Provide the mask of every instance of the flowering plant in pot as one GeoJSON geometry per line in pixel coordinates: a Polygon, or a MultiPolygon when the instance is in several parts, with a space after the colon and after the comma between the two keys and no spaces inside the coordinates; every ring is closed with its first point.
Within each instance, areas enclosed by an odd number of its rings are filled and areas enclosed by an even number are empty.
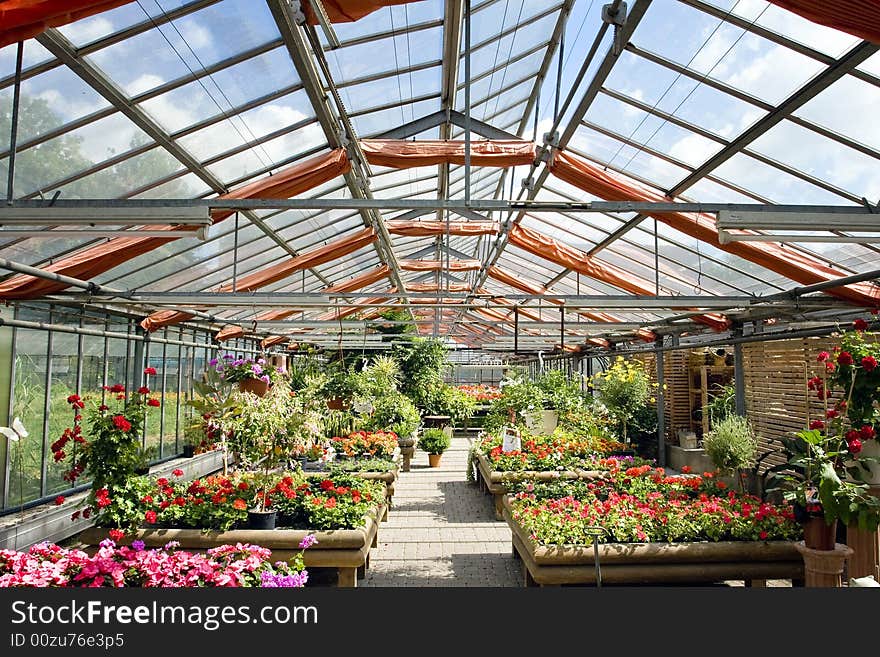
{"type": "Polygon", "coordinates": [[[225,354],[220,358],[211,359],[209,366],[215,369],[226,382],[238,383],[241,392],[250,392],[260,396],[264,395],[272,385],[280,381],[285,374],[268,364],[264,358],[253,359],[249,358],[236,358],[230,354],[225,354]]]}
{"type": "MultiPolygon", "coordinates": [[[[72,485],[83,475],[93,483],[86,500],[88,514],[106,508],[117,490],[124,487],[128,479],[134,475],[142,460],[142,435],[149,408],[160,407],[160,400],[150,397],[150,389],[146,384],[127,395],[122,383],[103,387],[106,399],[104,404],[99,398],[92,401],[86,410],[86,400],[75,394],[66,398],[73,412],[73,422],[50,447],[55,463],[69,463],[69,469],[62,477],[72,485]],[[87,430],[83,431],[84,410],[87,430]]],[[[144,369],[145,381],[157,373],[153,367],[144,369]]]]}
{"type": "Polygon", "coordinates": [[[870,494],[867,484],[863,483],[866,462],[872,462],[873,458],[860,458],[864,440],[876,440],[874,424],[877,420],[876,401],[878,393],[876,386],[871,392],[869,382],[874,376],[876,362],[870,354],[862,355],[858,363],[852,353],[860,354],[857,345],[865,345],[863,333],[866,323],[856,321],[854,332],[844,334],[841,346],[834,347],[831,353],[822,350],[816,358],[822,366],[820,374],[808,381],[808,386],[823,403],[824,418],[811,420],[808,428],[783,441],[789,458],[787,463],[770,469],[772,479],[780,481],[784,497],[794,503],[797,516],[804,524],[807,547],[822,550],[833,550],[837,520],[873,532],[880,524],[880,499],[870,494]]]}

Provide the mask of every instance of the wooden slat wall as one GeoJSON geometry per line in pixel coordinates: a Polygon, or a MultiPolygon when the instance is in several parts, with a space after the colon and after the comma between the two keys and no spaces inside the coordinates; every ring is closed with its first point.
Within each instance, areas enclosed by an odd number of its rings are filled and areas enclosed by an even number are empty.
{"type": "MultiPolygon", "coordinates": [[[[747,414],[759,438],[759,454],[767,450],[779,453],[779,444],[771,441],[806,428],[811,420],[823,417],[824,407],[814,391],[807,390],[807,380],[818,374],[821,366],[815,358],[822,349],[830,352],[835,342],[829,337],[780,341],[748,343],[743,346],[747,414]]],[[[762,468],[783,462],[783,455],[770,456],[763,461],[762,468]]]]}
{"type": "MultiPolygon", "coordinates": [[[[665,402],[664,412],[666,427],[666,439],[677,445],[677,429],[682,428],[688,428],[690,420],[690,408],[688,378],[688,351],[674,351],[664,353],[664,372],[666,387],[664,396],[665,402]]],[[[656,353],[640,353],[631,357],[642,362],[650,377],[652,384],[657,382],[656,361],[656,353]]]]}

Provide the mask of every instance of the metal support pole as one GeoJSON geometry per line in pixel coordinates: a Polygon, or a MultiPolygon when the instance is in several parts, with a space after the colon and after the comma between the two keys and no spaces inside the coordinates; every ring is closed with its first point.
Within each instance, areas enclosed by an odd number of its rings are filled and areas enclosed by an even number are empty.
{"type": "Polygon", "coordinates": [[[464,200],[466,205],[470,203],[471,169],[471,142],[470,135],[471,105],[470,89],[471,81],[471,4],[470,0],[464,0],[465,28],[465,121],[464,131],[465,135],[465,157],[464,161],[465,173],[465,177],[464,200]]]}
{"type": "Polygon", "coordinates": [[[237,211],[235,214],[234,236],[233,255],[232,289],[233,293],[237,292],[237,268],[238,250],[239,228],[239,214],[237,211]]]}
{"type": "Polygon", "coordinates": [[[514,307],[514,354],[518,356],[518,349],[519,327],[519,307],[518,305],[514,307]]]}
{"type": "Polygon", "coordinates": [[[564,353],[565,343],[565,309],[563,304],[560,308],[560,334],[561,348],[561,352],[564,353]]]}
{"type": "MultiPolygon", "coordinates": [[[[666,463],[665,442],[666,431],[665,420],[665,370],[664,353],[660,352],[656,354],[656,373],[658,386],[656,395],[657,403],[657,430],[658,462],[661,467],[665,467],[666,463]]],[[[663,339],[661,336],[657,341],[662,346],[663,339]]]]}
{"type": "MultiPolygon", "coordinates": [[[[735,394],[735,410],[737,415],[745,417],[746,413],[745,386],[743,352],[742,342],[734,342],[734,372],[735,394]]],[[[743,333],[741,324],[733,327],[732,333],[734,338],[741,338],[743,333]]]]}
{"type": "Polygon", "coordinates": [[[558,63],[556,84],[554,106],[554,123],[558,123],[559,119],[559,107],[562,82],[563,66],[565,39],[565,31],[563,30],[560,38],[560,42],[558,54],[558,63]]]}
{"type": "Polygon", "coordinates": [[[19,40],[17,47],[15,78],[11,119],[10,141],[9,154],[7,188],[7,204],[11,206],[14,196],[14,175],[15,169],[18,126],[21,82],[24,42],[19,40]]]}
{"type": "Polygon", "coordinates": [[[658,229],[658,223],[656,218],[654,218],[654,258],[655,280],[655,295],[659,296],[660,292],[659,277],[659,252],[658,229]]]}

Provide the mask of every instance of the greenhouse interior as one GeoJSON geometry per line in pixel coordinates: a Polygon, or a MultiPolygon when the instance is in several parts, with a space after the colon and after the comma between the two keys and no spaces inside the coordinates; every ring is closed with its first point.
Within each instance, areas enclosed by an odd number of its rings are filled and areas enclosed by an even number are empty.
{"type": "Polygon", "coordinates": [[[880,4],[876,0],[112,0],[7,0],[0,5],[0,368],[0,587],[658,587],[880,587],[880,4]]]}

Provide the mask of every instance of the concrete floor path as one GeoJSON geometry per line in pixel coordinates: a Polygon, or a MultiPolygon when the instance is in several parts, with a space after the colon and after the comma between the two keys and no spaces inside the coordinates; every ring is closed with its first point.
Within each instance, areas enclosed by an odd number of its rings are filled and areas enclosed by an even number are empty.
{"type": "Polygon", "coordinates": [[[494,519],[492,499],[466,480],[466,464],[470,442],[468,438],[455,436],[450,448],[443,454],[440,467],[430,468],[426,453],[416,450],[409,473],[401,472],[395,486],[395,492],[388,520],[380,526],[378,547],[372,551],[370,569],[357,586],[390,587],[508,587],[521,586],[521,564],[511,556],[511,535],[506,523],[494,519]]]}

